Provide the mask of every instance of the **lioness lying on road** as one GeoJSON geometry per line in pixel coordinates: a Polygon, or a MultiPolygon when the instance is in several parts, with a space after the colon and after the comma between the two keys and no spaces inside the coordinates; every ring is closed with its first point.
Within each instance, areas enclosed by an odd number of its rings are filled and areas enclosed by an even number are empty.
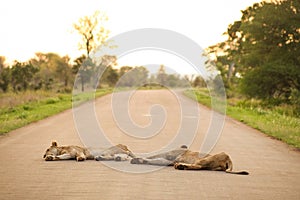
{"type": "Polygon", "coordinates": [[[170,151],[152,156],[145,158],[134,158],[131,160],[131,164],[146,164],[151,165],[168,166],[173,166],[176,159],[186,152],[187,150],[188,152],[187,146],[183,145],[180,148],[170,151]]]}
{"type": "Polygon", "coordinates": [[[233,171],[232,172],[233,166],[232,162],[230,158],[227,154],[223,152],[215,155],[208,155],[202,158],[197,156],[197,152],[194,152],[188,151],[182,155],[175,160],[174,167],[175,169],[184,170],[207,170],[220,171],[224,171],[227,173],[243,175],[248,175],[249,173],[245,171],[241,171],[237,172],[233,171]]]}
{"type": "Polygon", "coordinates": [[[95,160],[98,161],[107,161],[111,160],[120,161],[124,161],[129,160],[135,157],[135,155],[128,149],[126,145],[119,144],[115,146],[113,146],[105,150],[101,151],[99,155],[95,156],[95,160]]]}
{"type": "Polygon", "coordinates": [[[244,175],[248,175],[249,173],[245,171],[235,172],[232,171],[233,165],[231,160],[229,156],[224,153],[220,153],[215,155],[201,154],[198,152],[194,152],[187,149],[185,145],[184,145],[177,149],[168,152],[145,158],[134,158],[131,160],[131,164],[148,164],[153,165],[170,166],[174,166],[175,169],[184,170],[203,170],[224,171],[227,173],[244,175]]]}
{"type": "Polygon", "coordinates": [[[59,146],[58,147],[57,142],[53,141],[51,146],[47,149],[43,157],[47,161],[64,160],[75,159],[78,161],[83,161],[87,159],[106,160],[115,160],[117,161],[126,160],[130,157],[134,157],[134,156],[131,151],[127,148],[127,146],[120,144],[117,145],[101,151],[92,151],[84,147],[76,146],[72,145],[68,146],[59,146]]]}

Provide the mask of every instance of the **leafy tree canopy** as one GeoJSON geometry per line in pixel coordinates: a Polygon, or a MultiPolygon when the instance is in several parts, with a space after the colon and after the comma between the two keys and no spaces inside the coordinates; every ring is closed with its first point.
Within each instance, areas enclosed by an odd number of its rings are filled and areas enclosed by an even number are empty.
{"type": "Polygon", "coordinates": [[[103,45],[107,45],[106,39],[107,40],[109,34],[109,30],[104,27],[104,23],[108,20],[108,18],[105,13],[99,11],[95,11],[93,15],[89,16],[85,16],[79,19],[79,21],[73,25],[74,28],[81,37],[81,41],[79,43],[79,49],[81,49],[86,50],[87,56],[88,58],[90,54],[93,50],[94,50],[99,46],[103,45]]]}
{"type": "Polygon", "coordinates": [[[215,53],[217,56],[216,60],[219,67],[226,71],[223,77],[228,80],[228,75],[234,71],[234,75],[239,74],[241,85],[241,91],[249,97],[255,97],[263,99],[270,99],[275,98],[288,102],[292,97],[291,95],[300,90],[300,0],[286,0],[284,1],[277,1],[256,3],[242,11],[243,15],[241,19],[228,26],[226,34],[228,38],[225,42],[215,45],[209,48],[210,53],[215,53]],[[230,66],[234,66],[233,70],[230,66]]]}

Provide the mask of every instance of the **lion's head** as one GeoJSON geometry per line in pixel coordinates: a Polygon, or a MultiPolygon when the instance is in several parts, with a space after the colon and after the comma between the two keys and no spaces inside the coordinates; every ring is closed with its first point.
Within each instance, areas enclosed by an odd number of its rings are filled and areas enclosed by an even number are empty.
{"type": "Polygon", "coordinates": [[[54,159],[55,157],[59,155],[59,151],[60,152],[58,147],[57,142],[53,141],[51,146],[47,149],[43,157],[46,161],[50,161],[54,159]]]}

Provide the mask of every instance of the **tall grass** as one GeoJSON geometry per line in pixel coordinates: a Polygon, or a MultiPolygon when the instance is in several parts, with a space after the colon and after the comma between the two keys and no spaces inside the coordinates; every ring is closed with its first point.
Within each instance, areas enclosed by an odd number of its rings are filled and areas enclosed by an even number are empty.
{"type": "MultiPolygon", "coordinates": [[[[293,115],[291,106],[286,105],[273,107],[271,106],[262,106],[261,103],[256,100],[234,99],[227,99],[227,105],[226,112],[229,116],[250,126],[272,137],[282,141],[296,148],[300,148],[300,118],[293,115]]],[[[189,90],[185,91],[185,95],[187,96],[196,98],[197,101],[211,108],[211,99],[209,93],[206,89],[196,89],[194,90],[189,90]]]]}
{"type": "MultiPolygon", "coordinates": [[[[21,93],[8,93],[0,95],[0,134],[6,133],[13,130],[21,127],[28,124],[45,118],[56,114],[72,107],[72,94],[60,93],[56,93],[48,91],[28,91],[21,93]]],[[[96,92],[95,96],[97,97],[102,96],[111,92],[111,89],[101,89],[96,92]]],[[[90,100],[91,94],[88,99],[84,97],[88,95],[80,95],[74,96],[80,100],[77,104],[90,100]]],[[[94,99],[94,92],[93,97],[94,99]]]]}

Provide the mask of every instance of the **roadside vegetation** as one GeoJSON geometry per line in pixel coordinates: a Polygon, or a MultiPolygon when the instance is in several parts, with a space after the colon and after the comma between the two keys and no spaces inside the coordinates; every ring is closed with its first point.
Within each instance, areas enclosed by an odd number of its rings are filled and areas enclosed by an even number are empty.
{"type": "MultiPolygon", "coordinates": [[[[211,58],[207,63],[208,69],[217,68],[219,76],[213,75],[209,80],[210,89],[213,93],[224,92],[225,87],[227,99],[227,115],[232,117],[257,129],[273,137],[283,141],[295,147],[300,148],[300,48],[300,2],[297,0],[280,0],[276,1],[264,1],[256,3],[242,11],[242,17],[228,26],[227,30],[224,30],[224,35],[227,39],[222,42],[218,43],[207,48],[205,54],[211,58]]],[[[194,91],[198,101],[210,107],[211,100],[206,89],[196,89],[185,93],[190,96],[194,91]]]]}
{"type": "MultiPolygon", "coordinates": [[[[300,149],[300,120],[299,116],[295,114],[293,106],[289,105],[275,106],[271,107],[266,105],[262,102],[258,100],[241,98],[228,98],[227,101],[226,114],[231,117],[256,129],[261,131],[266,134],[272,137],[282,141],[292,146],[300,149]]],[[[189,90],[185,91],[185,95],[192,98],[196,100],[200,103],[208,107],[211,107],[211,98],[209,92],[206,88],[197,88],[199,89],[189,90]]]]}
{"type": "MultiPolygon", "coordinates": [[[[72,93],[59,93],[48,91],[27,91],[21,94],[9,93],[0,94],[0,135],[34,122],[38,121],[45,118],[56,114],[68,109],[72,108],[72,93]]],[[[73,96],[76,100],[74,101],[78,104],[91,100],[95,97],[99,97],[109,93],[113,90],[109,88],[107,89],[101,89],[97,90],[95,94],[93,92],[87,93],[83,93],[73,96]]]]}

